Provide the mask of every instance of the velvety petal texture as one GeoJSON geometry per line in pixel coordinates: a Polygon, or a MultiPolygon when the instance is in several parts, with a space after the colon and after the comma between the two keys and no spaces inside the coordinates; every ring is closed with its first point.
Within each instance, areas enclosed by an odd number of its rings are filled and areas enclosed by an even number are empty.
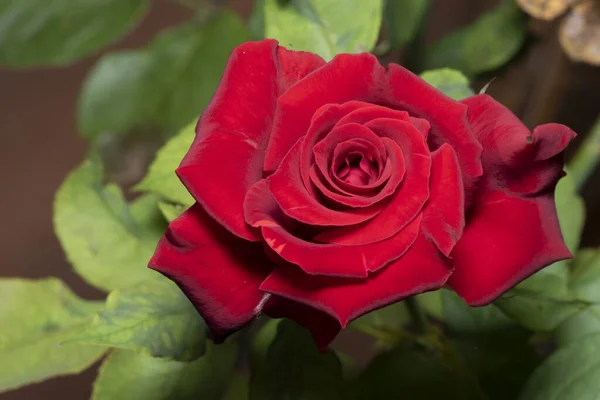
{"type": "Polygon", "coordinates": [[[275,318],[291,318],[308,328],[320,348],[325,348],[350,321],[366,313],[410,296],[449,285],[471,305],[485,305],[540,268],[570,255],[562,239],[554,205],[553,189],[563,173],[562,152],[575,135],[570,129],[558,124],[543,125],[530,132],[510,111],[485,94],[456,102],[399,65],[382,66],[373,54],[340,54],[327,64],[317,55],[285,49],[272,40],[245,43],[233,51],[213,100],[198,121],[195,141],[176,172],[197,203],[173,222],[159,244],[149,265],[177,283],[204,317],[217,342],[263,313],[275,318]]]}

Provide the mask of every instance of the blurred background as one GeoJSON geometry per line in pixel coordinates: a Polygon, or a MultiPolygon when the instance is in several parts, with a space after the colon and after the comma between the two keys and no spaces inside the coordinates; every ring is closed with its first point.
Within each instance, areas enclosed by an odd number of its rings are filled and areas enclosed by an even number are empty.
{"type": "MultiPolygon", "coordinates": [[[[143,48],[161,30],[190,19],[190,9],[175,0],[154,0],[150,10],[136,28],[115,44],[99,53],[65,67],[14,69],[0,69],[0,217],[2,221],[0,248],[0,275],[36,278],[50,276],[60,277],[78,294],[87,298],[102,298],[101,292],[85,284],[71,269],[54,234],[52,224],[52,203],[55,192],[68,172],[82,161],[86,153],[86,143],[78,132],[76,120],[77,100],[86,75],[102,54],[119,49],[143,48]]],[[[558,40],[559,19],[547,23],[531,18],[528,23],[530,32],[524,46],[508,65],[478,76],[474,82],[475,91],[495,77],[487,92],[507,106],[531,128],[543,123],[558,122],[571,127],[581,135],[570,151],[570,155],[594,124],[600,112],[600,67],[571,61],[565,54],[558,40]]],[[[420,37],[424,44],[435,42],[449,32],[475,21],[480,15],[498,4],[499,0],[435,0],[420,37]]],[[[55,379],[1,395],[1,399],[35,399],[44,398],[85,399],[89,397],[95,373],[95,367],[80,375],[55,379]]],[[[144,175],[144,169],[162,142],[149,140],[131,146],[121,158],[116,156],[111,167],[114,179],[127,187],[144,175]]],[[[597,170],[583,192],[588,210],[583,246],[600,245],[600,184],[600,174],[597,170]]],[[[228,6],[243,18],[248,19],[253,9],[253,0],[232,0],[214,2],[228,6]]],[[[405,50],[399,49],[385,55],[384,61],[403,62],[406,58],[405,50]]]]}

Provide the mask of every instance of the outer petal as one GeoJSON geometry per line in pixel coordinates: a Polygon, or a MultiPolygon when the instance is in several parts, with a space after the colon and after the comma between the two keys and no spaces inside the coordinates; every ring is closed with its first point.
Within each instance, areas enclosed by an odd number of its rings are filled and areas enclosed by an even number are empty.
{"type": "Polygon", "coordinates": [[[486,174],[484,185],[491,189],[500,189],[530,195],[545,191],[553,186],[562,175],[562,152],[571,140],[576,136],[574,132],[565,126],[557,124],[540,125],[531,133],[516,116],[505,107],[487,95],[479,95],[462,100],[469,108],[469,120],[479,141],[483,144],[484,150],[482,157],[486,174]]]}
{"type": "Polygon", "coordinates": [[[323,312],[307,306],[301,303],[295,302],[282,297],[271,295],[265,305],[263,312],[273,318],[289,318],[299,323],[308,329],[319,349],[324,350],[333,340],[342,329],[338,321],[327,314],[323,312]]]}
{"type": "Polygon", "coordinates": [[[296,80],[300,79],[324,62],[318,57],[309,53],[297,53],[278,48],[275,40],[266,40],[258,42],[249,42],[241,45],[233,51],[220,84],[210,104],[204,112],[197,126],[195,140],[177,172],[181,180],[198,202],[203,205],[209,214],[234,234],[248,240],[260,240],[259,233],[246,225],[243,218],[243,201],[247,189],[262,177],[262,164],[272,124],[277,96],[296,80]]]}
{"type": "Polygon", "coordinates": [[[465,224],[465,217],[464,213],[465,207],[463,186],[461,172],[455,152],[450,145],[444,144],[439,149],[432,153],[432,166],[430,180],[430,195],[429,200],[424,210],[424,217],[422,223],[423,230],[446,256],[448,256],[462,235],[465,224]]]}
{"type": "Polygon", "coordinates": [[[234,236],[207,215],[199,204],[195,204],[170,224],[167,233],[160,241],[156,251],[149,263],[150,268],[155,269],[178,284],[206,321],[214,336],[215,342],[221,342],[230,334],[242,327],[261,311],[264,294],[257,289],[274,265],[265,254],[261,244],[249,242],[234,236]]]}
{"type": "Polygon", "coordinates": [[[511,196],[501,191],[488,191],[474,201],[472,214],[462,237],[451,254],[454,261],[455,271],[449,281],[450,286],[471,305],[478,306],[490,303],[513,286],[545,266],[557,261],[572,257],[563,241],[554,204],[554,196],[548,193],[534,198],[525,199],[511,196]]]}
{"type": "Polygon", "coordinates": [[[363,246],[345,246],[334,244],[323,244],[311,242],[301,238],[294,232],[290,232],[278,206],[270,194],[264,181],[260,181],[249,191],[245,202],[246,212],[246,219],[253,227],[260,227],[265,241],[280,257],[290,263],[298,265],[305,273],[313,275],[355,277],[366,277],[368,273],[379,269],[402,256],[416,240],[419,230],[421,218],[417,217],[412,221],[398,234],[386,240],[363,246]]]}
{"type": "Polygon", "coordinates": [[[364,279],[323,278],[317,279],[292,266],[281,266],[273,271],[261,286],[261,290],[304,304],[328,314],[337,320],[343,328],[352,320],[366,313],[401,300],[406,297],[438,288],[444,285],[451,271],[434,245],[421,236],[406,254],[380,271],[364,279]]]}

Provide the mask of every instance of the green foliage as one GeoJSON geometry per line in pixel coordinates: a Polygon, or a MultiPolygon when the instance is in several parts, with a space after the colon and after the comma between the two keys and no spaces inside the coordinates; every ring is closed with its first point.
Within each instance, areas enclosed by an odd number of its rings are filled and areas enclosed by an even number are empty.
{"type": "Polygon", "coordinates": [[[61,186],[56,195],[54,207],[54,226],[58,237],[69,260],[77,273],[94,286],[107,291],[130,286],[158,274],[145,267],[151,256],[159,239],[166,227],[153,196],[143,196],[129,205],[125,202],[121,190],[114,184],[102,185],[102,168],[97,160],[91,159],[86,161],[69,175],[61,186]]]}
{"type": "Polygon", "coordinates": [[[178,204],[171,203],[163,201],[160,201],[158,204],[159,209],[167,221],[170,222],[176,218],[180,215],[186,210],[186,206],[178,204]]]}
{"type": "Polygon", "coordinates": [[[71,63],[96,51],[120,38],[137,24],[148,10],[150,2],[146,0],[14,0],[1,0],[0,8],[0,65],[16,68],[21,67],[31,67],[43,65],[62,65],[71,63]]]}
{"type": "Polygon", "coordinates": [[[0,393],[9,390],[57,376],[79,373],[99,359],[107,349],[102,347],[79,344],[58,345],[76,334],[88,323],[93,313],[102,307],[102,303],[87,302],[78,298],[59,279],[49,278],[37,281],[13,278],[0,279],[0,356],[0,393]]]}
{"type": "Polygon", "coordinates": [[[182,361],[196,360],[205,350],[205,324],[196,310],[178,287],[168,279],[158,279],[137,284],[133,287],[112,292],[107,299],[105,309],[96,316],[90,326],[78,335],[72,341],[140,351],[151,356],[171,358],[182,361]]]}
{"type": "Polygon", "coordinates": [[[479,400],[477,389],[473,387],[473,382],[458,369],[450,365],[433,353],[427,353],[422,349],[401,347],[377,356],[357,379],[346,386],[343,399],[352,400],[389,399],[424,400],[442,398],[452,400],[479,400]]]}
{"type": "Polygon", "coordinates": [[[233,12],[222,11],[201,22],[193,21],[162,32],[145,49],[107,54],[101,59],[87,78],[79,100],[78,113],[79,130],[88,138],[94,138],[103,133],[125,133],[135,127],[157,125],[170,131],[177,130],[193,119],[197,119],[210,100],[218,85],[231,51],[239,44],[249,39],[249,32],[240,19],[233,12]]]}
{"type": "Polygon", "coordinates": [[[198,399],[215,400],[220,399],[233,372],[236,356],[236,346],[229,344],[216,346],[209,346],[206,355],[192,362],[184,362],[155,358],[130,351],[122,350],[116,350],[105,360],[100,369],[98,377],[94,384],[92,400],[129,400],[133,399],[156,400],[177,400],[198,399]]]}
{"type": "Polygon", "coordinates": [[[417,35],[431,2],[430,0],[387,0],[385,6],[383,17],[383,24],[389,40],[392,47],[398,47],[412,40],[417,35]]]}
{"type": "Polygon", "coordinates": [[[600,390],[600,335],[593,335],[581,340],[570,344],[559,350],[547,359],[540,368],[536,370],[519,399],[524,400],[591,400],[596,399],[600,390]]]}
{"type": "Polygon", "coordinates": [[[403,339],[403,333],[406,325],[410,323],[410,315],[404,302],[399,302],[369,313],[357,319],[350,324],[351,328],[356,329],[372,336],[378,340],[378,344],[383,345],[392,345],[403,339]]]}
{"type": "MultiPolygon", "coordinates": [[[[193,204],[194,200],[187,190],[176,176],[175,171],[183,158],[189,149],[195,137],[195,124],[190,124],[169,140],[159,151],[155,159],[149,168],[149,171],[145,178],[136,186],[136,190],[154,193],[162,198],[174,203],[189,206],[193,204]]],[[[173,216],[172,212],[168,217],[169,218],[173,216]]]]}
{"type": "Polygon", "coordinates": [[[381,23],[383,2],[379,0],[346,0],[342,2],[337,0],[298,0],[287,2],[276,0],[265,0],[264,11],[265,37],[277,39],[281,45],[296,50],[308,51],[318,54],[327,61],[332,59],[338,53],[355,53],[369,51],[374,47],[378,37],[381,23]]]}
{"type": "Polygon", "coordinates": [[[483,15],[472,24],[448,35],[432,45],[426,51],[424,62],[424,69],[431,69],[447,67],[459,70],[468,75],[473,75],[498,68],[510,60],[520,49],[526,37],[527,31],[527,18],[513,0],[504,0],[501,4],[491,11],[483,15]]]}
{"type": "Polygon", "coordinates": [[[439,69],[426,71],[421,74],[421,78],[448,96],[455,100],[461,100],[467,97],[474,95],[474,93],[470,87],[468,78],[459,71],[446,68],[439,69]]]}
{"type": "Polygon", "coordinates": [[[253,371],[250,388],[250,400],[289,399],[333,400],[341,398],[341,388],[342,370],[341,365],[335,354],[330,352],[325,354],[319,352],[309,334],[306,330],[290,320],[283,320],[278,325],[277,335],[270,345],[264,362],[253,371]]]}

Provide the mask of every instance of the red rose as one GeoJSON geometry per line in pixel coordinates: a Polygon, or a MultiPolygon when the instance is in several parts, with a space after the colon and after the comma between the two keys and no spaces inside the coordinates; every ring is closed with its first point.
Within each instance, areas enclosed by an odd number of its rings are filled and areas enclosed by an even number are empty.
{"type": "Polygon", "coordinates": [[[202,314],[218,342],[260,313],[294,319],[310,329],[318,344],[325,347],[350,320],[401,299],[448,284],[471,305],[485,305],[540,268],[570,256],[561,236],[554,204],[554,186],[562,174],[562,151],[576,134],[560,124],[541,125],[531,133],[511,112],[488,96],[478,95],[457,103],[395,63],[383,68],[372,54],[340,55],[328,63],[312,53],[289,51],[271,40],[243,44],[233,52],[218,90],[198,124],[196,139],[177,172],[197,203],[171,224],[149,265],[177,283],[202,314]]]}

